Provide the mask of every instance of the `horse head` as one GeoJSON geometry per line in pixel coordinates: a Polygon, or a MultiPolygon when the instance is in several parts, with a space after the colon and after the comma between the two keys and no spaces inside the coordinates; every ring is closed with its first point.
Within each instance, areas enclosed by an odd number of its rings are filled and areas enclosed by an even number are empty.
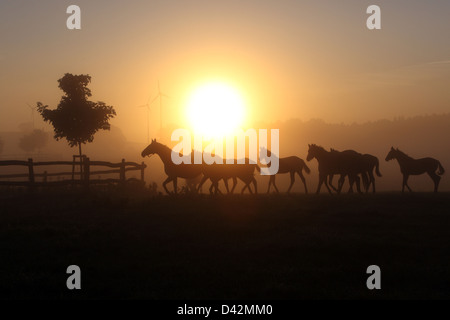
{"type": "Polygon", "coordinates": [[[141,155],[142,157],[151,156],[156,153],[157,153],[158,147],[160,144],[155,140],[157,139],[152,139],[152,141],[150,145],[149,145],[142,151],[141,155]]]}
{"type": "Polygon", "coordinates": [[[396,151],[399,151],[397,150],[399,149],[395,150],[392,146],[391,148],[385,159],[385,161],[388,161],[393,159],[396,158],[396,151]]]}
{"type": "Polygon", "coordinates": [[[311,161],[313,158],[317,157],[319,149],[321,148],[314,144],[308,144],[309,149],[308,150],[307,158],[306,159],[307,161],[311,161]]]}

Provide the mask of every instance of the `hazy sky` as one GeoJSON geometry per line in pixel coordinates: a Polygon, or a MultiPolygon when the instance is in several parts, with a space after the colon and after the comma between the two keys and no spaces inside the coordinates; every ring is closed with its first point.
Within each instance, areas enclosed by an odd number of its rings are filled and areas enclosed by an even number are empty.
{"type": "MultiPolygon", "coordinates": [[[[0,7],[0,131],[16,130],[19,124],[30,120],[30,112],[25,103],[35,104],[37,100],[56,107],[62,93],[57,87],[57,80],[67,72],[76,74],[89,73],[92,77],[93,100],[101,100],[116,107],[117,116],[112,123],[121,127],[127,138],[137,141],[146,141],[146,110],[136,108],[156,93],[158,78],[164,92],[171,97],[163,102],[163,123],[182,122],[188,94],[199,84],[212,80],[224,81],[236,87],[243,95],[248,107],[248,123],[252,120],[273,121],[277,120],[321,118],[330,122],[360,122],[398,116],[450,112],[450,0],[421,1],[405,0],[388,1],[238,0],[217,1],[163,0],[93,1],[1,0],[0,7]],[[371,31],[366,28],[366,8],[372,4],[380,5],[382,12],[382,30],[371,31]],[[66,9],[71,3],[81,7],[82,30],[67,30],[66,25],[66,9]]],[[[151,124],[155,132],[159,125],[159,111],[156,104],[151,113],[151,124]]]]}

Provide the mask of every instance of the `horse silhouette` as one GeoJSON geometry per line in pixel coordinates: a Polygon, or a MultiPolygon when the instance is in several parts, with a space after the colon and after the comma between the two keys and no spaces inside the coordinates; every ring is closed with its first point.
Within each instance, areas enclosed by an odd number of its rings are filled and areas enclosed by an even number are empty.
{"type": "MultiPolygon", "coordinates": [[[[177,179],[179,178],[192,179],[197,177],[202,174],[203,169],[201,164],[186,164],[182,163],[178,165],[174,164],[171,158],[172,150],[167,146],[156,141],[156,139],[152,139],[151,144],[146,147],[141,154],[142,157],[149,156],[156,154],[159,156],[164,165],[164,170],[168,177],[163,183],[163,187],[168,194],[170,193],[166,186],[168,183],[173,182],[174,192],[177,195],[177,179]]],[[[192,153],[192,158],[194,157],[192,153]]]]}
{"type": "Polygon", "coordinates": [[[434,192],[437,193],[439,184],[441,177],[439,177],[445,173],[444,169],[439,161],[435,159],[430,157],[418,159],[414,159],[398,149],[391,148],[387,155],[385,160],[389,161],[393,159],[396,159],[400,167],[400,170],[403,175],[402,190],[403,194],[405,185],[411,193],[412,191],[407,182],[410,175],[418,175],[426,173],[430,176],[434,183],[434,192]],[[439,170],[436,174],[436,172],[439,168],[439,170]]]}
{"type": "MultiPolygon", "coordinates": [[[[353,150],[346,150],[342,153],[347,153],[348,155],[352,155],[354,160],[355,171],[361,175],[366,193],[367,193],[371,184],[373,193],[375,193],[375,178],[373,174],[373,170],[375,169],[377,177],[381,177],[382,176],[379,170],[379,162],[378,158],[372,155],[368,154],[362,154],[357,152],[353,150]]],[[[345,179],[345,175],[341,175],[339,180],[337,190],[332,183],[333,175],[330,175],[329,182],[330,186],[336,191],[340,193],[345,179]]],[[[331,148],[331,152],[340,152],[335,149],[331,148]]],[[[353,191],[350,187],[349,193],[353,191]]],[[[357,184],[359,182],[357,178],[357,184]]]]}
{"type": "Polygon", "coordinates": [[[360,179],[358,174],[362,174],[364,176],[362,168],[360,168],[359,158],[361,157],[361,154],[353,150],[349,150],[339,151],[335,149],[331,148],[329,152],[336,157],[336,164],[341,170],[340,178],[338,182],[338,188],[335,188],[332,182],[334,174],[329,174],[329,183],[333,190],[340,194],[345,181],[345,177],[348,176],[349,178],[349,183],[350,187],[348,192],[353,194],[353,184],[356,183],[358,192],[361,193],[360,184],[360,179]],[[349,163],[345,162],[345,158],[351,159],[351,165],[349,163]],[[352,167],[352,171],[350,171],[355,174],[349,174],[349,170],[350,166],[352,167]],[[344,166],[348,170],[343,170],[344,166]]]}
{"type": "Polygon", "coordinates": [[[321,147],[311,143],[308,150],[307,161],[311,161],[314,157],[317,159],[319,166],[319,181],[316,193],[319,193],[323,183],[330,194],[332,193],[327,181],[328,176],[336,174],[341,174],[341,178],[345,179],[345,176],[349,176],[350,188],[349,192],[353,192],[353,183],[357,181],[357,190],[361,193],[358,174],[361,171],[359,167],[358,158],[359,153],[352,150],[348,150],[344,152],[334,151],[335,152],[328,151],[321,147]]]}
{"type": "MultiPolygon", "coordinates": [[[[302,173],[303,169],[308,175],[311,171],[304,161],[300,158],[296,156],[288,156],[290,157],[278,158],[279,168],[277,174],[282,174],[289,173],[291,181],[287,193],[289,193],[295,181],[295,173],[297,173],[302,181],[305,189],[306,195],[308,192],[306,183],[305,178],[302,173]]],[[[260,159],[269,162],[270,160],[271,151],[261,147],[260,152],[260,159]]],[[[267,193],[269,193],[271,185],[273,185],[277,193],[280,193],[275,183],[276,174],[270,176],[269,184],[268,186],[267,193]]]]}
{"type": "MultiPolygon", "coordinates": [[[[149,156],[156,154],[160,157],[164,165],[164,170],[168,177],[163,183],[163,187],[168,194],[170,193],[166,186],[168,183],[173,182],[175,195],[178,191],[177,184],[177,179],[182,178],[190,180],[198,177],[203,174],[203,178],[200,182],[196,191],[200,190],[205,181],[211,179],[210,194],[215,187],[215,193],[219,193],[218,182],[223,178],[228,192],[227,179],[232,178],[234,183],[232,192],[237,185],[237,178],[244,182],[245,186],[242,190],[242,194],[247,187],[250,193],[253,193],[249,184],[253,183],[257,194],[257,183],[254,177],[254,169],[260,171],[259,165],[253,164],[249,164],[248,161],[244,164],[213,164],[209,165],[205,163],[200,164],[188,164],[182,163],[177,165],[173,163],[171,156],[172,150],[167,146],[156,141],[156,139],[152,139],[152,143],[141,152],[142,157],[149,156]]],[[[192,151],[191,158],[192,163],[194,159],[194,153],[198,151],[192,151]]]]}
{"type": "Polygon", "coordinates": [[[245,164],[227,164],[225,159],[222,164],[213,163],[209,165],[207,164],[203,164],[203,177],[197,189],[200,189],[206,180],[210,179],[212,183],[209,190],[212,195],[214,188],[216,194],[220,192],[218,186],[219,181],[223,179],[228,194],[232,194],[237,184],[237,179],[241,180],[245,184],[241,192],[242,194],[248,188],[249,192],[253,193],[249,184],[253,183],[255,189],[255,193],[257,193],[257,183],[254,174],[255,169],[260,173],[260,167],[256,164],[251,164],[248,159],[245,159],[245,164]],[[228,185],[228,179],[233,179],[233,186],[230,192],[228,185]]]}
{"type": "Polygon", "coordinates": [[[370,179],[366,180],[366,175],[363,176],[363,181],[366,193],[367,193],[370,187],[371,184],[372,186],[372,192],[374,193],[376,192],[375,183],[375,177],[373,173],[373,172],[375,168],[375,172],[378,177],[382,177],[382,175],[379,170],[379,160],[377,157],[370,154],[363,154],[362,157],[363,162],[366,164],[367,172],[369,178],[370,179]]]}

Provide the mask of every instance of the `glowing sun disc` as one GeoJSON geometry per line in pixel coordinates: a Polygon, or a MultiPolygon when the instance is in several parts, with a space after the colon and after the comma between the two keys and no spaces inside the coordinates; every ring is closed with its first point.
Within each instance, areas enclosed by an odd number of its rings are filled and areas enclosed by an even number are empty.
{"type": "Polygon", "coordinates": [[[244,114],[244,103],[239,93],[232,87],[222,83],[208,83],[196,89],[192,94],[187,105],[187,116],[192,127],[195,132],[206,137],[221,137],[231,134],[242,125],[244,114]]]}

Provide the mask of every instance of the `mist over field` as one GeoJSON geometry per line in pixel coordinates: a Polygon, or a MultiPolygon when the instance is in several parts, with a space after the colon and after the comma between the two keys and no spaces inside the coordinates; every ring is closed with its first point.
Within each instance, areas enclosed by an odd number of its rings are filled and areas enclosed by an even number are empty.
{"type": "MultiPolygon", "coordinates": [[[[270,123],[255,123],[253,128],[280,129],[280,157],[295,155],[305,160],[309,144],[315,143],[327,149],[334,148],[341,151],[349,149],[378,156],[380,163],[381,178],[377,178],[377,191],[399,191],[401,187],[401,176],[399,166],[395,160],[386,163],[385,158],[391,146],[398,148],[414,158],[432,157],[438,159],[445,169],[450,168],[450,114],[428,115],[407,118],[398,118],[391,120],[379,120],[371,122],[348,124],[328,123],[319,119],[306,121],[295,119],[270,123]]],[[[147,144],[128,141],[122,129],[113,125],[111,130],[98,133],[93,142],[84,146],[84,152],[92,160],[101,160],[115,162],[120,162],[122,158],[139,163],[143,161],[148,165],[145,176],[146,184],[156,182],[161,188],[161,183],[165,178],[162,162],[156,155],[151,158],[141,158],[140,154],[147,144]]],[[[65,140],[55,141],[50,127],[44,130],[50,134],[48,144],[39,152],[27,153],[19,148],[19,141],[28,131],[22,127],[22,131],[0,133],[4,143],[3,151],[0,158],[5,160],[33,158],[35,160],[63,160],[70,161],[77,148],[69,148],[65,140]]],[[[410,186],[415,191],[432,191],[433,183],[427,175],[410,177],[410,186]]],[[[311,168],[312,173],[306,177],[309,190],[314,192],[317,185],[317,161],[314,159],[306,164],[311,168]]],[[[171,132],[178,127],[173,125],[164,128],[163,135],[166,138],[157,140],[172,147],[177,143],[170,141],[171,132]]],[[[289,183],[289,174],[277,176],[277,184],[281,191],[286,191],[289,183]]],[[[266,192],[268,177],[257,175],[259,192],[266,192]]],[[[444,173],[439,191],[450,191],[450,181],[444,173]]],[[[292,192],[304,192],[302,184],[297,176],[292,192]]],[[[1,173],[12,172],[20,172],[21,168],[0,167],[1,173]]],[[[138,176],[132,172],[129,177],[138,176]]],[[[346,185],[343,191],[348,191],[346,185]]]]}

